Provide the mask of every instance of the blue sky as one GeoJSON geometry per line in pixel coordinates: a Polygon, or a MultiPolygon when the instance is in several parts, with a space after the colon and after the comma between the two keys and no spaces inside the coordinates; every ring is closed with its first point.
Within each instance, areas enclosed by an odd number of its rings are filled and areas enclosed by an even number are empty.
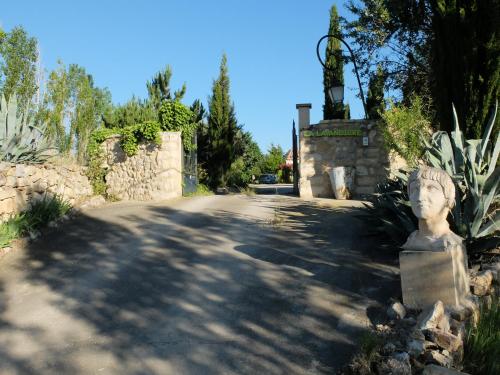
{"type": "MultiPolygon", "coordinates": [[[[175,90],[185,82],[188,89],[183,103],[190,105],[197,97],[205,104],[211,92],[213,80],[217,75],[222,54],[227,53],[232,96],[238,120],[251,132],[264,152],[271,143],[280,144],[285,150],[291,146],[291,121],[297,118],[295,103],[312,103],[311,121],[321,121],[323,100],[322,81],[322,69],[316,57],[315,50],[318,39],[327,32],[330,6],[335,3],[341,15],[347,16],[342,1],[262,0],[232,1],[228,0],[110,1],[47,1],[4,1],[0,15],[0,25],[7,31],[17,25],[22,25],[30,35],[38,38],[43,66],[49,71],[55,68],[57,59],[62,59],[65,64],[76,63],[84,67],[92,75],[97,86],[110,88],[115,103],[124,103],[134,94],[143,98],[147,95],[145,83],[159,70],[167,64],[173,69],[171,85],[175,90]]],[[[354,75],[349,64],[345,69],[346,100],[351,106],[352,118],[362,118],[362,108],[354,75]]]]}

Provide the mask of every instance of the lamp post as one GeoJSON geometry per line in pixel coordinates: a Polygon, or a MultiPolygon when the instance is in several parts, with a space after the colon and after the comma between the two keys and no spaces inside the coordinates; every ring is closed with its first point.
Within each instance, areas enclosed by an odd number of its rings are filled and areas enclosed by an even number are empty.
{"type": "MultiPolygon", "coordinates": [[[[323,40],[327,38],[334,38],[338,40],[344,44],[350,52],[352,60],[355,70],[356,77],[358,82],[361,99],[362,100],[365,117],[366,120],[368,118],[367,114],[365,98],[363,92],[359,76],[358,71],[353,52],[349,45],[340,37],[336,35],[327,34],[320,38],[317,44],[316,51],[318,59],[323,67],[325,69],[330,70],[325,64],[322,59],[319,51],[320,45],[323,40]]],[[[327,89],[331,100],[334,103],[342,103],[344,98],[344,87],[341,83],[327,89]]]]}

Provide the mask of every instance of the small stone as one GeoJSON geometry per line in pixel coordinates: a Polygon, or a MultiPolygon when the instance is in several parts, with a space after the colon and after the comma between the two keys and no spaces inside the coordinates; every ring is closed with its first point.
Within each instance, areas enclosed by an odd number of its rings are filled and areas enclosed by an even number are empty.
{"type": "Polygon", "coordinates": [[[390,307],[387,310],[387,314],[390,319],[403,319],[406,315],[406,310],[405,308],[399,301],[392,303],[390,307]]]}
{"type": "Polygon", "coordinates": [[[474,295],[481,296],[488,294],[493,280],[493,273],[491,270],[487,270],[478,273],[476,276],[471,277],[470,281],[471,291],[474,295]]]}
{"type": "Polygon", "coordinates": [[[411,371],[410,358],[407,352],[397,353],[390,357],[386,360],[382,362],[378,365],[378,373],[385,375],[411,375],[411,371]]]}
{"type": "Polygon", "coordinates": [[[450,333],[445,332],[440,330],[431,328],[423,331],[426,338],[435,343],[440,347],[450,352],[458,351],[463,344],[462,340],[458,337],[450,333]]]}
{"type": "Polygon", "coordinates": [[[497,262],[493,263],[485,265],[482,266],[483,270],[487,271],[487,270],[491,271],[493,277],[493,281],[498,283],[499,279],[500,271],[500,262],[497,262]]]}
{"type": "Polygon", "coordinates": [[[450,329],[451,333],[463,340],[465,336],[465,322],[461,322],[454,319],[451,319],[450,322],[450,329]]]}
{"type": "Polygon", "coordinates": [[[452,369],[432,364],[425,366],[424,371],[423,369],[422,375],[467,375],[469,374],[465,373],[452,369]]]}
{"type": "Polygon", "coordinates": [[[425,353],[426,364],[431,363],[437,364],[441,366],[447,367],[451,367],[452,363],[452,358],[446,356],[436,350],[432,350],[425,353]]]}
{"type": "Polygon", "coordinates": [[[445,332],[449,332],[450,330],[450,315],[445,312],[442,317],[437,326],[437,328],[445,332]]]}
{"type": "Polygon", "coordinates": [[[413,339],[408,343],[407,348],[407,349],[409,353],[412,357],[417,358],[425,351],[431,349],[437,349],[437,345],[435,343],[425,340],[419,340],[413,339]]]}
{"type": "Polygon", "coordinates": [[[441,301],[437,301],[433,306],[424,310],[419,316],[417,320],[418,327],[422,330],[433,328],[436,328],[441,320],[444,314],[444,305],[441,301]]]}
{"type": "Polygon", "coordinates": [[[472,309],[468,308],[465,306],[459,305],[461,306],[451,306],[447,307],[447,310],[452,318],[456,320],[461,322],[464,321],[470,317],[472,313],[472,309]]]}

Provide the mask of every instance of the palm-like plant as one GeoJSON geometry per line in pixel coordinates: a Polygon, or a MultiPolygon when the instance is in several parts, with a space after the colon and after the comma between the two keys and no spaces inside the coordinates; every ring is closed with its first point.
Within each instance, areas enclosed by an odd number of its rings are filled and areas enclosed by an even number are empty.
{"type": "Polygon", "coordinates": [[[3,94],[0,100],[0,160],[16,163],[22,162],[37,163],[41,163],[45,161],[50,157],[49,150],[53,149],[44,134],[45,126],[44,124],[40,127],[35,126],[32,119],[28,114],[27,110],[18,118],[17,99],[15,95],[10,96],[8,104],[3,94]]]}

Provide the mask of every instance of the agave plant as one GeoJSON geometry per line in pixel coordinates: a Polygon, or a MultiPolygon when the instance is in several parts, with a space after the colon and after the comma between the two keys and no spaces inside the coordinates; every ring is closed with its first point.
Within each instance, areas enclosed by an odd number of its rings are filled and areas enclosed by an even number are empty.
{"type": "Polygon", "coordinates": [[[0,100],[0,160],[16,163],[22,162],[37,163],[41,163],[47,160],[51,156],[49,150],[53,149],[50,144],[49,140],[44,136],[45,124],[40,127],[35,126],[26,109],[20,117],[17,116],[18,112],[17,107],[17,99],[15,95],[10,96],[8,104],[3,94],[0,100]]]}
{"type": "Polygon", "coordinates": [[[448,172],[454,181],[457,188],[456,204],[452,212],[454,229],[469,241],[488,236],[500,230],[500,210],[493,207],[499,202],[500,174],[500,169],[497,165],[500,149],[500,132],[493,143],[490,139],[495,122],[498,106],[498,100],[484,131],[482,139],[465,140],[459,126],[455,109],[453,106],[454,124],[454,129],[451,133],[451,137],[445,132],[441,131],[434,133],[429,142],[425,141],[426,145],[425,159],[431,166],[443,169],[448,172]]]}
{"type": "MultiPolygon", "coordinates": [[[[496,102],[495,108],[488,122],[482,139],[465,140],[460,130],[455,110],[453,107],[454,121],[454,129],[451,133],[451,138],[446,132],[440,131],[434,133],[428,143],[423,137],[426,148],[423,161],[432,166],[447,171],[453,179],[457,190],[455,206],[449,218],[450,224],[454,231],[466,239],[468,252],[473,252],[499,246],[500,220],[499,200],[500,169],[497,165],[500,151],[500,133],[497,137],[495,143],[491,143],[491,136],[496,117],[498,104],[496,102]]],[[[396,244],[401,245],[410,233],[417,228],[417,221],[412,213],[407,191],[408,172],[398,171],[395,179],[379,184],[373,206],[368,207],[372,216],[376,220],[375,226],[393,239],[396,244]]]]}

